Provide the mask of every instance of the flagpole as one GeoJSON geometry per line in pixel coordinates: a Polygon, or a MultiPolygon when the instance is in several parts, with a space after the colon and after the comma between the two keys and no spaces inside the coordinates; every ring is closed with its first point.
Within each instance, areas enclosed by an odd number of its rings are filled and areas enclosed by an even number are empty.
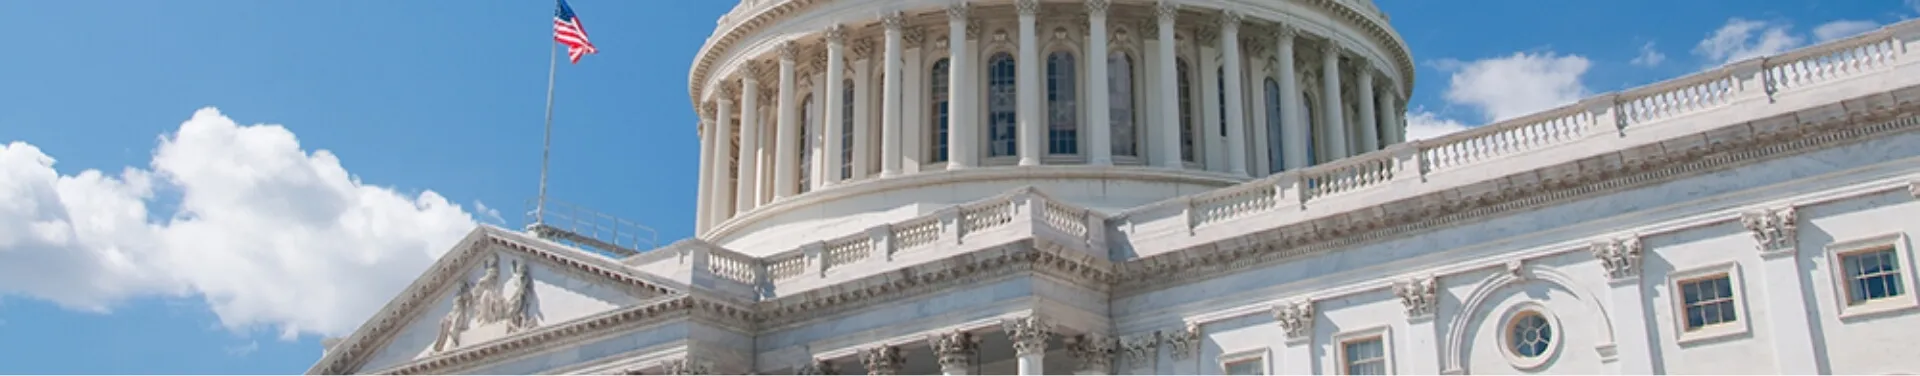
{"type": "Polygon", "coordinates": [[[534,211],[534,224],[536,225],[544,223],[544,205],[546,201],[548,173],[550,162],[551,136],[553,113],[554,81],[557,64],[557,42],[550,42],[550,63],[546,101],[542,156],[540,170],[540,177],[536,207],[534,211]]]}

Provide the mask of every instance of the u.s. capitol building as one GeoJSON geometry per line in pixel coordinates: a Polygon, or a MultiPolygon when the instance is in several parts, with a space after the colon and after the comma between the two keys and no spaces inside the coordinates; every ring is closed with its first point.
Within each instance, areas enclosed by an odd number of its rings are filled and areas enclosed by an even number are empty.
{"type": "Polygon", "coordinates": [[[1920,372],[1912,338],[1920,324],[1912,236],[1920,227],[1920,27],[1920,20],[1615,93],[1433,139],[1405,141],[1404,104],[1414,81],[1414,61],[1386,16],[1367,0],[747,0],[722,17],[688,73],[702,147],[696,238],[641,251],[578,229],[541,224],[527,231],[480,227],[352,335],[332,341],[312,373],[450,374],[621,373],[668,374],[1304,374],[1695,373],[1874,374],[1920,372]]]}

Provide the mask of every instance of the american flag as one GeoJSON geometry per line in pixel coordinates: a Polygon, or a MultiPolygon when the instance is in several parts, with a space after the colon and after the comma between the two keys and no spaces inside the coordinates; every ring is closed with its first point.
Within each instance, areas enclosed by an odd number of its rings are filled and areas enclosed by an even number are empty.
{"type": "Polygon", "coordinates": [[[568,54],[571,62],[576,64],[583,55],[597,53],[597,50],[589,40],[586,32],[580,20],[565,0],[558,0],[554,21],[554,41],[568,46],[568,54]]]}

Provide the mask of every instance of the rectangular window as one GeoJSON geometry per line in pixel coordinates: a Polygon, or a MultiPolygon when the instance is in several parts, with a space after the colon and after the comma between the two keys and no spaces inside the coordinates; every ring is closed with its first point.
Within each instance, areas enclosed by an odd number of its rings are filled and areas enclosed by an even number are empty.
{"type": "Polygon", "coordinates": [[[1904,291],[1899,268],[1900,263],[1893,247],[1882,247],[1841,255],[1842,266],[1845,277],[1848,305],[1858,305],[1877,300],[1903,296],[1904,291]]]}
{"type": "Polygon", "coordinates": [[[1728,274],[1717,275],[1679,282],[1679,287],[1682,298],[1687,332],[1711,325],[1736,322],[1737,316],[1732,282],[1728,274]]]}
{"type": "Polygon", "coordinates": [[[1341,349],[1344,366],[1344,374],[1353,375],[1387,375],[1387,368],[1384,341],[1382,337],[1368,337],[1342,342],[1341,349]]]}
{"type": "Polygon", "coordinates": [[[1224,367],[1227,375],[1264,375],[1265,368],[1262,359],[1256,358],[1240,360],[1227,363],[1224,367]]]}

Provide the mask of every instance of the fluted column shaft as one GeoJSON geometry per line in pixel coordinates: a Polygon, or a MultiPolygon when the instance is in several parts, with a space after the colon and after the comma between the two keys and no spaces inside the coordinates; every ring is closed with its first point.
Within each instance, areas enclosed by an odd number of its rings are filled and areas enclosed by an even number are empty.
{"type": "Polygon", "coordinates": [[[1281,128],[1283,164],[1285,170],[1294,170],[1307,167],[1310,159],[1308,149],[1311,136],[1308,127],[1307,118],[1303,116],[1301,94],[1298,84],[1297,70],[1295,64],[1295,39],[1298,33],[1292,26],[1281,25],[1276,33],[1276,68],[1279,72],[1278,84],[1281,96],[1281,128]]]}
{"type": "Polygon", "coordinates": [[[1324,131],[1328,132],[1328,145],[1324,145],[1330,160],[1349,156],[1348,148],[1349,142],[1347,135],[1349,128],[1344,120],[1340,78],[1340,47],[1334,41],[1327,41],[1322,50],[1322,98],[1323,108],[1321,112],[1327,125],[1324,131]]]}
{"type": "Polygon", "coordinates": [[[732,181],[729,175],[732,171],[735,152],[733,148],[732,91],[723,89],[716,101],[715,122],[715,140],[712,147],[714,156],[710,169],[712,182],[707,200],[712,201],[710,205],[709,230],[729,218],[733,212],[730,203],[734,199],[732,181]]]}
{"type": "Polygon", "coordinates": [[[1242,15],[1234,11],[1226,11],[1221,17],[1220,49],[1223,55],[1223,64],[1225,100],[1224,109],[1226,113],[1225,117],[1227,162],[1228,172],[1236,176],[1247,176],[1246,135],[1242,82],[1244,77],[1241,67],[1241,58],[1238,30],[1242,15]]]}
{"type": "Polygon", "coordinates": [[[1389,84],[1389,90],[1382,90],[1377,93],[1379,106],[1379,115],[1381,119],[1381,129],[1385,134],[1383,138],[1388,145],[1396,144],[1404,142],[1404,130],[1401,123],[1401,114],[1398,110],[1397,95],[1389,84]]]}
{"type": "Polygon", "coordinates": [[[1373,70],[1363,61],[1356,59],[1357,77],[1357,99],[1361,101],[1359,108],[1359,145],[1361,149],[1354,154],[1359,154],[1379,149],[1379,125],[1373,83],[1373,70]]]}
{"type": "Polygon", "coordinates": [[[978,138],[979,129],[976,121],[979,117],[976,96],[973,64],[971,57],[967,52],[968,5],[964,1],[951,5],[948,10],[949,20],[949,103],[950,128],[948,134],[948,169],[961,169],[973,166],[978,147],[972,141],[978,138]]]}
{"type": "Polygon", "coordinates": [[[1086,0],[1089,33],[1086,58],[1087,68],[1086,83],[1089,113],[1087,124],[1089,164],[1097,166],[1111,165],[1113,152],[1108,50],[1107,11],[1111,0],[1086,0]]]}
{"type": "Polygon", "coordinates": [[[1178,11],[1178,6],[1166,0],[1162,0],[1156,7],[1157,29],[1158,42],[1156,47],[1158,90],[1157,94],[1161,100],[1158,138],[1160,142],[1157,166],[1176,169],[1183,168],[1182,162],[1180,112],[1177,70],[1176,66],[1174,26],[1178,11]]]}
{"type": "Polygon", "coordinates": [[[757,79],[754,75],[753,69],[747,69],[746,77],[742,79],[741,88],[740,130],[741,134],[737,193],[735,209],[737,213],[744,213],[755,208],[759,202],[759,178],[762,174],[760,169],[759,162],[765,153],[759,140],[761,129],[759,122],[758,103],[759,92],[757,79]]]}
{"type": "Polygon", "coordinates": [[[826,30],[827,48],[827,58],[823,109],[824,117],[823,131],[825,147],[824,160],[821,173],[825,178],[822,185],[838,184],[842,178],[842,167],[844,163],[843,125],[846,115],[843,106],[845,93],[843,84],[845,64],[843,59],[844,53],[844,32],[838,24],[826,30]]]}
{"type": "Polygon", "coordinates": [[[702,122],[698,135],[700,144],[699,165],[696,199],[696,237],[700,234],[705,232],[710,224],[712,204],[709,202],[713,176],[715,143],[714,133],[716,125],[713,119],[709,116],[703,116],[702,122]]]}
{"type": "Polygon", "coordinates": [[[1018,55],[1016,59],[1017,143],[1018,164],[1024,166],[1038,165],[1042,153],[1040,139],[1042,112],[1038,63],[1039,56],[1035,22],[1038,4],[1038,0],[1016,0],[1018,31],[1018,55]]]}
{"type": "Polygon", "coordinates": [[[870,168],[876,152],[871,144],[879,129],[874,126],[872,112],[872,99],[875,87],[871,79],[873,56],[871,42],[865,39],[857,44],[852,80],[854,86],[853,113],[845,116],[852,116],[854,120],[852,167],[851,179],[858,180],[868,178],[872,172],[870,168]]]}
{"type": "Polygon", "coordinates": [[[795,73],[797,46],[791,41],[781,47],[778,72],[778,81],[776,143],[773,148],[776,154],[774,170],[774,199],[781,199],[797,193],[800,148],[806,146],[800,144],[799,135],[800,127],[797,110],[799,94],[796,90],[795,73]]]}
{"type": "Polygon", "coordinates": [[[881,177],[891,177],[899,174],[903,160],[902,151],[902,88],[902,28],[904,24],[903,14],[896,12],[892,12],[882,16],[885,27],[883,61],[882,124],[881,177]]]}

